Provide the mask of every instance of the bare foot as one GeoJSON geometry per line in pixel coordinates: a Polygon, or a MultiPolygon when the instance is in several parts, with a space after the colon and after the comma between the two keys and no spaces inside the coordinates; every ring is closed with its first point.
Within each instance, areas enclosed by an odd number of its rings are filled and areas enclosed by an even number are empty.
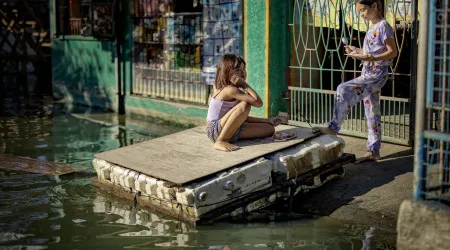
{"type": "Polygon", "coordinates": [[[361,157],[365,157],[370,159],[371,160],[375,160],[375,161],[380,159],[380,155],[373,152],[367,151],[369,152],[367,152],[361,157]]]}
{"type": "Polygon", "coordinates": [[[213,147],[217,150],[222,151],[228,152],[238,150],[240,147],[229,143],[225,141],[216,141],[213,147]]]}
{"type": "Polygon", "coordinates": [[[335,131],[328,127],[314,127],[312,128],[313,132],[314,132],[318,131],[323,134],[327,134],[336,136],[338,134],[335,131]]]}
{"type": "Polygon", "coordinates": [[[369,151],[367,152],[360,158],[354,163],[357,164],[369,161],[376,161],[380,159],[380,155],[369,151]]]}

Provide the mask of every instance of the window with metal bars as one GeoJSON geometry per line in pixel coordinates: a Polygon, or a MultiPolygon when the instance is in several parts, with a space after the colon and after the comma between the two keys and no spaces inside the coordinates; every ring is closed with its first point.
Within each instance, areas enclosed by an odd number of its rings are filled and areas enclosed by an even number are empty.
{"type": "Polygon", "coordinates": [[[206,104],[210,87],[205,84],[201,73],[202,65],[203,43],[202,2],[195,0],[133,0],[131,8],[131,13],[134,24],[133,31],[133,82],[132,93],[138,95],[156,97],[174,100],[206,104]]]}
{"type": "Polygon", "coordinates": [[[56,0],[57,11],[56,15],[57,19],[56,29],[57,27],[57,35],[76,35],[89,36],[101,38],[114,38],[115,24],[114,14],[117,0],[56,0]]]}

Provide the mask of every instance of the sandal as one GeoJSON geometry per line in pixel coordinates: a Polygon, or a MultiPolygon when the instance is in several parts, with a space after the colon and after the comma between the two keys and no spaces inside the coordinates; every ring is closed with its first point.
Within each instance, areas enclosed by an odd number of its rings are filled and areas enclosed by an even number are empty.
{"type": "Polygon", "coordinates": [[[273,135],[273,137],[274,141],[279,142],[281,142],[289,140],[297,137],[297,135],[295,133],[291,132],[278,132],[273,135]]]}
{"type": "Polygon", "coordinates": [[[289,117],[288,113],[283,112],[279,112],[277,116],[277,120],[279,121],[279,124],[285,124],[287,125],[288,123],[289,117]]]}

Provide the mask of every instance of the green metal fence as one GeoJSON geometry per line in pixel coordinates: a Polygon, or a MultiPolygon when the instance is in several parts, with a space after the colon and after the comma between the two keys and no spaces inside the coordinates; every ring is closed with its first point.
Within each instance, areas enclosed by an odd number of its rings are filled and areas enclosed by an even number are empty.
{"type": "MultiPolygon", "coordinates": [[[[344,46],[341,41],[341,37],[346,37],[353,46],[362,47],[365,33],[369,25],[359,18],[354,0],[291,0],[289,22],[291,46],[290,50],[289,81],[290,101],[290,123],[302,126],[309,126],[308,122],[315,125],[325,125],[332,119],[335,89],[340,83],[357,77],[361,71],[360,62],[344,55],[344,46]]],[[[413,106],[410,101],[414,97],[415,89],[416,49],[417,0],[385,0],[384,5],[385,18],[395,30],[395,38],[399,54],[390,68],[390,77],[383,89],[381,94],[382,128],[383,141],[411,145],[414,136],[411,132],[414,118],[413,106]]],[[[351,135],[366,137],[368,131],[364,113],[364,106],[362,102],[352,108],[342,128],[341,133],[351,135]]]]}

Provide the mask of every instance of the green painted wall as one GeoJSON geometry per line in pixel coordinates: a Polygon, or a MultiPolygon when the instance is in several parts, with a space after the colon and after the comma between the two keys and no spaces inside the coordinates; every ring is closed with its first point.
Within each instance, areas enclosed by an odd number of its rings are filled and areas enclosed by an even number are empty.
{"type": "Polygon", "coordinates": [[[269,81],[270,101],[271,105],[269,110],[270,116],[274,116],[278,114],[278,111],[287,112],[288,106],[288,100],[285,99],[287,92],[286,69],[289,58],[289,42],[287,37],[288,19],[288,1],[284,0],[272,0],[271,3],[270,18],[271,16],[270,25],[270,47],[269,70],[269,81]]]}
{"type": "Polygon", "coordinates": [[[114,47],[113,43],[109,41],[98,41],[98,40],[80,37],[66,37],[66,39],[59,38],[52,40],[52,61],[53,83],[53,90],[55,98],[62,99],[77,104],[101,107],[117,110],[116,92],[117,93],[114,47]]]}
{"type": "Polygon", "coordinates": [[[192,125],[205,125],[206,121],[207,111],[207,107],[203,106],[184,104],[179,104],[172,102],[152,99],[144,97],[136,96],[126,96],[126,102],[127,112],[132,113],[145,115],[164,118],[162,119],[171,120],[180,123],[192,125]]]}
{"type": "Polygon", "coordinates": [[[50,0],[50,30],[52,38],[52,62],[53,84],[53,92],[55,98],[76,104],[101,107],[113,110],[117,110],[117,91],[115,57],[115,45],[113,41],[109,40],[100,40],[92,37],[74,36],[56,36],[56,11],[55,0],[50,0]]]}
{"type": "MultiPolygon", "coordinates": [[[[247,42],[247,68],[248,76],[247,78],[248,82],[260,96],[264,102],[265,94],[265,78],[267,73],[265,69],[265,51],[266,43],[265,45],[266,34],[265,30],[266,12],[266,1],[262,0],[245,0],[247,13],[246,12],[247,27],[247,32],[246,36],[247,42]]],[[[259,108],[252,108],[251,113],[253,115],[263,117],[265,116],[265,106],[271,104],[264,103],[263,107],[259,108]]]]}
{"type": "Polygon", "coordinates": [[[266,1],[260,0],[246,0],[247,8],[247,45],[248,81],[264,100],[266,91],[269,91],[269,103],[264,103],[263,107],[259,109],[252,109],[252,114],[259,116],[264,117],[266,107],[268,104],[269,116],[274,116],[280,111],[287,112],[288,105],[288,100],[284,99],[287,90],[286,75],[286,69],[289,50],[287,35],[287,29],[288,1],[282,0],[274,0],[270,1],[269,40],[269,70],[265,70],[266,56],[266,10],[266,1]],[[269,88],[266,89],[265,82],[267,73],[269,78],[269,88]]]}

